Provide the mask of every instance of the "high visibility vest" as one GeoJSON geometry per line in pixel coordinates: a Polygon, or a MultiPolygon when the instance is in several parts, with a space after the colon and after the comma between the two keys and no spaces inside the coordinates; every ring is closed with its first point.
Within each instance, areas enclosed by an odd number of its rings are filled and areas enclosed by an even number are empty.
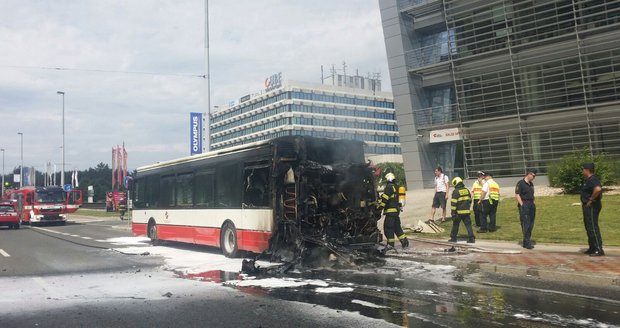
{"type": "Polygon", "coordinates": [[[475,200],[480,200],[481,198],[482,189],[482,185],[477,179],[472,186],[473,198],[475,200]]]}
{"type": "Polygon", "coordinates": [[[493,201],[499,201],[500,197],[500,186],[492,179],[487,182],[489,185],[489,197],[490,203],[493,203],[493,201]]]}

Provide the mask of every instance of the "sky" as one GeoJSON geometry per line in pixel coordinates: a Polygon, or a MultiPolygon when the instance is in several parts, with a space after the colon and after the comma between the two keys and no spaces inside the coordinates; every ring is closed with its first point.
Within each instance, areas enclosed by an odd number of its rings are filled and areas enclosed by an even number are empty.
{"type": "MultiPolygon", "coordinates": [[[[126,142],[129,169],[156,162],[190,155],[189,112],[206,112],[206,93],[204,49],[204,0],[52,0],[1,0],[0,8],[0,147],[5,149],[6,172],[20,164],[20,137],[17,132],[23,132],[23,164],[43,171],[45,162],[62,163],[62,97],[57,91],[65,92],[65,153],[67,170],[92,168],[101,162],[111,165],[111,148],[126,142]]],[[[261,91],[265,77],[281,71],[284,79],[320,83],[321,66],[340,68],[345,60],[350,73],[357,68],[362,76],[372,71],[381,73],[384,90],[389,90],[389,77],[378,0],[209,0],[211,105],[220,107],[247,94],[261,91]]]]}

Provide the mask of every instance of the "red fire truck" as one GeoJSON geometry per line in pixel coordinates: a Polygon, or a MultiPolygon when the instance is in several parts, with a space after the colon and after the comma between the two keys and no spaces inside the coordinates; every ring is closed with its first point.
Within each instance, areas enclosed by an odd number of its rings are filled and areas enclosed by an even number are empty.
{"type": "Polygon", "coordinates": [[[68,213],[74,213],[82,203],[82,195],[80,190],[75,190],[68,192],[57,186],[39,187],[28,186],[12,191],[10,197],[16,204],[18,214],[22,223],[28,223],[32,225],[42,223],[54,223],[62,225],[66,223],[68,213]]]}

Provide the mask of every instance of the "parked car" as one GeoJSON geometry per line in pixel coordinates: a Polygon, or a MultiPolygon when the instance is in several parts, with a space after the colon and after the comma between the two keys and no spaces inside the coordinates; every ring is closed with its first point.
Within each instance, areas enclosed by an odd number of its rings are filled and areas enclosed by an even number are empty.
{"type": "Polygon", "coordinates": [[[0,204],[0,226],[7,226],[11,229],[19,229],[21,224],[18,214],[16,210],[15,202],[6,201],[2,201],[0,204]]]}

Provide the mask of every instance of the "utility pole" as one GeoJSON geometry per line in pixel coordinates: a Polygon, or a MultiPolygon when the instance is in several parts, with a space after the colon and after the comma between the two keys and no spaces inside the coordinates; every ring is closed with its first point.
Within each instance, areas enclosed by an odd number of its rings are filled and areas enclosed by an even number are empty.
{"type": "Polygon", "coordinates": [[[210,69],[209,46],[209,26],[208,19],[209,21],[208,8],[208,0],[205,0],[204,7],[205,11],[204,16],[204,32],[205,36],[204,45],[205,66],[206,92],[206,101],[207,111],[206,123],[203,127],[203,131],[206,135],[205,142],[206,140],[206,145],[205,149],[208,153],[210,150],[210,120],[211,116],[210,95],[210,69]]]}
{"type": "Polygon", "coordinates": [[[62,161],[61,182],[61,186],[64,186],[64,182],[65,160],[65,92],[61,91],[57,91],[57,94],[62,95],[62,161]]]}

